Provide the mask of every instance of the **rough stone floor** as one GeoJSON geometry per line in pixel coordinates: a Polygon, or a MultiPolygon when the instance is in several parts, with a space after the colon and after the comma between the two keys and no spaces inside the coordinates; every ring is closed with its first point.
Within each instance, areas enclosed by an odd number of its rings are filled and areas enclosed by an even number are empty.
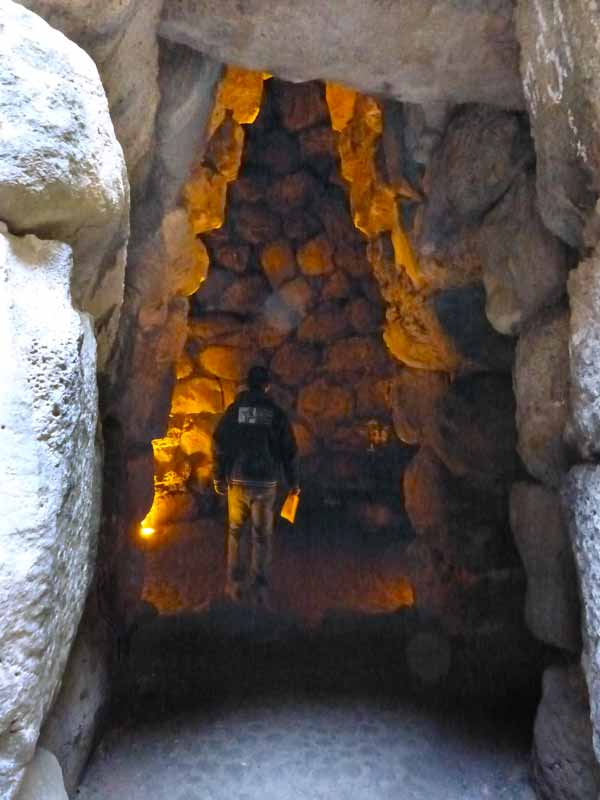
{"type": "Polygon", "coordinates": [[[509,649],[494,627],[489,637],[474,641],[446,634],[442,626],[415,607],[388,612],[390,588],[400,585],[403,545],[380,534],[375,543],[326,526],[317,544],[291,530],[276,557],[275,583],[277,611],[259,611],[208,598],[217,594],[223,575],[198,563],[189,569],[191,549],[185,539],[193,537],[205,563],[216,565],[222,560],[222,534],[180,528],[171,548],[161,542],[150,554],[146,565],[155,599],[168,597],[164,587],[171,581],[178,591],[173,613],[142,618],[121,650],[115,721],[94,756],[77,797],[84,800],[393,800],[535,800],[528,783],[530,742],[541,668],[523,647],[509,649]],[[292,584],[300,552],[304,585],[292,584]],[[346,601],[353,593],[368,601],[358,609],[346,601]],[[319,625],[303,625],[321,613],[319,625]],[[343,610],[323,612],[341,605],[343,610]]]}
{"type": "Polygon", "coordinates": [[[407,702],[338,696],[332,698],[280,695],[233,698],[192,711],[180,712],[166,720],[113,729],[97,751],[78,796],[82,800],[250,800],[414,800],[535,800],[527,781],[528,746],[523,737],[500,724],[425,710],[407,702]]]}

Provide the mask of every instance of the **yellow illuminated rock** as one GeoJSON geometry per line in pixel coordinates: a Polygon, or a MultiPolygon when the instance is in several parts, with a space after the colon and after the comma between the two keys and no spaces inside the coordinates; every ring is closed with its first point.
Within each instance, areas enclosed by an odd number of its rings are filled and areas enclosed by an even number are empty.
{"type": "Polygon", "coordinates": [[[209,126],[209,136],[223,123],[227,111],[231,111],[234,120],[241,124],[252,124],[256,119],[261,107],[264,80],[270,77],[269,73],[257,72],[234,66],[227,66],[225,73],[218,88],[214,107],[209,126]]]}
{"type": "Polygon", "coordinates": [[[325,235],[321,235],[310,240],[299,249],[297,255],[298,264],[305,275],[314,276],[329,274],[335,270],[332,247],[325,235]]]}
{"type": "Polygon", "coordinates": [[[227,188],[227,178],[208,167],[200,167],[184,186],[183,195],[192,228],[195,234],[201,234],[221,227],[224,219],[227,188]]]}
{"type": "Polygon", "coordinates": [[[169,266],[169,277],[178,294],[184,296],[189,296],[195,293],[207,276],[209,265],[209,255],[203,242],[195,236],[187,214],[182,208],[173,211],[165,217],[161,226],[161,233],[169,266]]]}
{"type": "Polygon", "coordinates": [[[306,280],[302,277],[297,277],[281,286],[279,293],[281,300],[290,308],[301,315],[306,314],[309,307],[313,301],[313,290],[306,280]]]}
{"type": "Polygon", "coordinates": [[[264,246],[261,252],[260,257],[261,264],[268,280],[272,287],[276,288],[284,282],[293,278],[295,271],[295,259],[293,251],[289,243],[285,240],[280,240],[268,244],[264,246]]]}
{"type": "Polygon", "coordinates": [[[354,90],[348,88],[342,85],[331,83],[326,83],[326,98],[330,113],[332,126],[335,131],[341,132],[353,117],[357,94],[354,90]]]}
{"type": "Polygon", "coordinates": [[[188,424],[188,427],[182,432],[180,445],[182,452],[189,456],[200,453],[210,455],[212,448],[212,437],[217,421],[217,416],[213,414],[204,414],[193,418],[188,424]]]}
{"type": "Polygon", "coordinates": [[[393,242],[396,266],[406,271],[414,285],[418,286],[424,283],[409,242],[400,220],[396,196],[406,194],[404,182],[394,187],[378,180],[376,164],[377,147],[383,128],[382,106],[373,98],[355,94],[353,100],[344,88],[327,84],[327,99],[335,129],[340,131],[339,141],[342,175],[350,184],[350,198],[353,217],[356,227],[372,240],[383,233],[390,233],[393,242]]]}
{"type": "Polygon", "coordinates": [[[267,75],[236,67],[228,66],[219,87],[209,127],[209,141],[207,149],[207,163],[197,169],[184,187],[184,199],[194,233],[199,234],[220,228],[224,221],[227,184],[237,178],[244,146],[244,133],[242,125],[254,122],[260,110],[264,80],[267,75]]]}
{"type": "Polygon", "coordinates": [[[386,323],[384,331],[384,340],[391,353],[400,361],[412,367],[437,371],[455,372],[458,368],[460,362],[460,358],[440,329],[439,324],[433,314],[427,314],[421,307],[419,315],[415,314],[412,318],[404,317],[390,320],[386,323]]]}
{"type": "Polygon", "coordinates": [[[199,377],[178,381],[175,386],[172,397],[171,414],[198,414],[204,412],[218,413],[223,410],[223,394],[218,381],[212,378],[199,377]]]}
{"type": "Polygon", "coordinates": [[[170,464],[173,460],[174,454],[179,445],[181,430],[176,428],[170,428],[165,437],[153,440],[152,445],[155,462],[161,464],[170,464]]]}
{"type": "Polygon", "coordinates": [[[200,346],[213,340],[221,337],[226,334],[238,332],[243,325],[238,318],[230,314],[222,313],[215,313],[210,315],[197,318],[190,318],[188,325],[188,339],[194,341],[200,346]]]}
{"type": "Polygon", "coordinates": [[[175,376],[178,381],[190,377],[194,371],[194,363],[190,356],[186,353],[183,353],[175,364],[175,376]]]}
{"type": "Polygon", "coordinates": [[[241,381],[245,379],[248,369],[254,362],[256,354],[252,351],[217,345],[207,347],[201,354],[200,359],[201,366],[208,372],[220,378],[235,381],[241,381]]]}

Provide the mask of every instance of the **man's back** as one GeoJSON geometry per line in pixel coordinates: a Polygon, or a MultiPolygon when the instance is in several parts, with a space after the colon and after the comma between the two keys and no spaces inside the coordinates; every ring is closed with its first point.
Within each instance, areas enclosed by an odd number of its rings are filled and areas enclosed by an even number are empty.
{"type": "Polygon", "coordinates": [[[269,485],[277,483],[282,469],[290,486],[297,485],[296,454],[297,450],[292,428],[284,411],[263,390],[251,389],[240,393],[226,411],[214,434],[215,479],[235,483],[269,485]]]}

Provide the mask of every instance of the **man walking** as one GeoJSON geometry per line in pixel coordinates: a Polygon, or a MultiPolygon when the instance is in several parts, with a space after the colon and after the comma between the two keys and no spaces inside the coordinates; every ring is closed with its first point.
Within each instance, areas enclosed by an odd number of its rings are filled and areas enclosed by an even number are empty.
{"type": "Polygon", "coordinates": [[[213,435],[214,469],[214,482],[215,492],[228,496],[228,546],[226,595],[237,602],[248,599],[264,606],[268,605],[269,569],[271,559],[275,500],[281,472],[294,493],[298,493],[297,447],[292,428],[285,412],[268,396],[270,377],[267,368],[253,365],[247,376],[247,387],[227,409],[213,435]],[[242,531],[248,518],[251,522],[250,536],[242,531]]]}

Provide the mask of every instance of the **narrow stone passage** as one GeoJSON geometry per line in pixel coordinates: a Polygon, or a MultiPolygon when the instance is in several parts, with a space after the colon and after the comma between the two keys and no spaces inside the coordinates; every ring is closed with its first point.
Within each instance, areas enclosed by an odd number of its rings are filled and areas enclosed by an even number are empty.
{"type": "Polygon", "coordinates": [[[277,528],[270,611],[239,605],[223,599],[223,517],[218,514],[212,526],[189,523],[162,532],[145,553],[147,616],[139,618],[120,652],[112,727],[95,753],[78,795],[83,800],[142,800],[305,800],[385,800],[392,797],[413,800],[533,800],[528,780],[534,708],[538,698],[540,654],[510,621],[514,615],[508,599],[486,618],[487,634],[477,617],[462,619],[460,626],[403,597],[408,537],[383,527],[368,529],[352,504],[319,509],[319,526],[306,501],[296,527],[277,528]]]}
{"type": "Polygon", "coordinates": [[[431,711],[409,702],[386,697],[312,696],[303,692],[299,694],[249,696],[244,699],[229,697],[193,711],[181,712],[170,719],[114,728],[97,752],[78,795],[81,800],[107,800],[120,797],[132,800],[257,800],[384,800],[391,797],[406,800],[533,800],[534,795],[528,784],[528,742],[517,727],[479,718],[467,707],[463,715],[431,711]]]}

